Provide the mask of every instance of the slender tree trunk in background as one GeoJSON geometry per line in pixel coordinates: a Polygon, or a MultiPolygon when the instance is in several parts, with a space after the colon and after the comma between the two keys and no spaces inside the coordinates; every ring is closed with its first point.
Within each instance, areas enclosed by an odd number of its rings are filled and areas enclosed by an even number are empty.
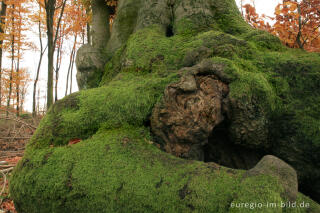
{"type": "Polygon", "coordinates": [[[72,87],[73,77],[72,79],[73,73],[74,61],[75,57],[73,57],[71,68],[70,79],[70,93],[69,94],[73,93],[72,92],[72,87]]]}
{"type": "MultiPolygon", "coordinates": [[[[12,88],[13,73],[14,69],[14,54],[15,46],[14,48],[15,42],[15,37],[14,33],[12,33],[11,42],[11,68],[9,82],[9,89],[7,101],[7,117],[9,111],[11,98],[12,88]]],[[[15,18],[14,20],[14,16],[12,13],[12,20],[11,18],[12,24],[11,22],[12,28],[13,30],[15,26],[14,24],[15,18]]],[[[13,11],[15,7],[13,3],[13,6],[12,4],[13,9],[13,11]]]]}
{"type": "Polygon", "coordinates": [[[24,112],[23,111],[23,108],[25,99],[26,91],[26,85],[23,85],[23,88],[20,89],[20,113],[24,112]]]}
{"type": "Polygon", "coordinates": [[[60,14],[59,19],[56,26],[56,30],[54,34],[54,22],[53,24],[54,19],[54,15],[56,8],[56,0],[45,0],[46,18],[47,24],[47,28],[48,50],[48,71],[47,92],[47,109],[49,109],[53,103],[53,84],[54,62],[53,58],[59,30],[61,21],[63,14],[66,2],[66,0],[62,2],[60,14]]]}
{"type": "Polygon", "coordinates": [[[60,53],[58,52],[60,52],[60,48],[58,48],[57,55],[56,67],[55,72],[55,88],[54,86],[55,90],[55,96],[54,101],[55,103],[58,99],[58,89],[57,91],[58,86],[59,72],[59,68],[61,67],[57,67],[60,65],[58,65],[59,61],[58,63],[58,58],[60,53]]]}
{"type": "Polygon", "coordinates": [[[75,62],[76,50],[77,38],[77,34],[75,37],[73,49],[73,55],[71,64],[71,68],[70,81],[70,95],[72,92],[72,87],[73,77],[72,79],[73,73],[73,69],[75,62]]]}
{"type": "MultiPolygon", "coordinates": [[[[75,57],[76,51],[77,35],[75,35],[74,38],[74,44],[71,52],[69,64],[68,69],[66,84],[65,96],[67,96],[68,90],[69,76],[72,81],[72,74],[71,69],[73,69],[73,65],[75,57]],[[70,77],[70,73],[71,71],[71,75],[70,77]]],[[[71,93],[71,88],[70,91],[71,93]]],[[[72,86],[72,83],[71,84],[72,86]]]]}
{"type": "Polygon", "coordinates": [[[20,57],[19,59],[20,52],[20,48],[18,44],[18,50],[17,54],[18,54],[17,60],[16,75],[16,97],[17,95],[16,100],[17,100],[16,107],[16,115],[19,116],[20,108],[19,109],[20,99],[20,75],[19,71],[20,67],[20,57]]]}
{"type": "MultiPolygon", "coordinates": [[[[36,112],[36,99],[37,83],[38,83],[40,70],[43,57],[44,54],[47,48],[47,45],[44,49],[43,46],[41,30],[41,23],[39,19],[38,26],[39,39],[40,45],[40,55],[37,69],[36,76],[35,81],[34,79],[33,92],[33,96],[32,113],[33,117],[35,117],[37,113],[36,112]]],[[[39,8],[41,11],[41,6],[39,5],[40,8],[39,8]]],[[[38,103],[38,108],[39,106],[39,101],[38,103]]]]}
{"type": "Polygon", "coordinates": [[[21,31],[22,19],[20,9],[19,10],[19,16],[18,33],[18,39],[17,56],[17,60],[16,77],[16,98],[17,102],[16,105],[16,115],[19,116],[21,108],[20,110],[20,55],[21,43],[20,45],[21,39],[21,31]]]}
{"type": "MultiPolygon", "coordinates": [[[[11,49],[12,47],[12,51],[11,68],[9,82],[9,88],[7,102],[7,117],[8,115],[8,110],[9,112],[11,98],[12,88],[13,73],[14,67],[14,43],[13,40],[11,45],[12,45],[11,49]]],[[[14,35],[13,38],[14,40],[14,35]]]]}
{"type": "MultiPolygon", "coordinates": [[[[43,107],[43,111],[46,112],[47,110],[47,93],[45,93],[44,101],[45,100],[43,107]]],[[[40,103],[39,101],[38,103],[40,103]]]]}
{"type": "Polygon", "coordinates": [[[59,73],[61,62],[61,54],[62,44],[60,44],[57,50],[56,64],[55,73],[55,103],[58,99],[58,89],[57,89],[58,87],[59,73]]]}
{"type": "MultiPolygon", "coordinates": [[[[4,27],[5,23],[5,19],[7,6],[6,2],[4,0],[1,2],[0,21],[0,32],[2,35],[5,31],[4,27]]],[[[3,50],[2,46],[3,44],[3,40],[0,40],[0,107],[2,104],[2,60],[3,50]]]]}
{"type": "Polygon", "coordinates": [[[62,59],[62,49],[64,41],[63,36],[65,30],[65,26],[63,25],[61,28],[60,33],[58,46],[57,53],[56,62],[55,77],[56,75],[55,84],[55,103],[58,99],[58,89],[59,73],[61,65],[62,59]]]}
{"type": "Polygon", "coordinates": [[[35,103],[37,107],[37,111],[34,113],[34,117],[37,115],[39,115],[40,109],[40,103],[39,105],[40,101],[39,103],[40,97],[40,89],[38,88],[37,103],[35,103]]]}
{"type": "Polygon", "coordinates": [[[91,40],[90,27],[89,23],[87,23],[87,40],[89,44],[92,44],[91,40]]]}
{"type": "MultiPolygon", "coordinates": [[[[87,42],[88,44],[92,44],[91,39],[90,26],[88,22],[86,26],[87,36],[87,42]]],[[[89,8],[86,8],[86,14],[88,15],[90,12],[89,8]]]]}
{"type": "Polygon", "coordinates": [[[68,88],[69,78],[71,66],[71,63],[73,55],[73,48],[70,55],[70,62],[69,63],[67,75],[66,84],[65,96],[67,96],[68,88]]]}
{"type": "Polygon", "coordinates": [[[298,15],[299,15],[298,20],[298,26],[299,28],[298,33],[296,39],[296,43],[297,41],[298,46],[300,49],[304,49],[304,45],[302,41],[300,40],[304,39],[302,37],[302,22],[301,11],[301,7],[298,1],[296,0],[295,2],[297,3],[298,15]]]}
{"type": "Polygon", "coordinates": [[[53,24],[54,14],[55,10],[56,0],[45,0],[46,17],[48,46],[48,70],[47,89],[47,110],[53,103],[53,61],[54,47],[55,49],[53,35],[54,34],[53,29],[53,24]]]}

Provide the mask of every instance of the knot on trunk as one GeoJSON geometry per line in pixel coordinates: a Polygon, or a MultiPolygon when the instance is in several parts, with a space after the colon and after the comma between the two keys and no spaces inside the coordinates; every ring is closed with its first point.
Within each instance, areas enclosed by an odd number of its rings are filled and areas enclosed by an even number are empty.
{"type": "Polygon", "coordinates": [[[188,68],[189,72],[181,78],[179,82],[167,86],[165,90],[162,102],[155,106],[152,114],[151,123],[152,129],[154,133],[160,140],[163,144],[163,149],[167,152],[177,156],[190,159],[203,160],[204,156],[202,147],[208,143],[208,138],[214,127],[220,124],[225,118],[227,111],[227,97],[229,90],[228,85],[222,81],[217,75],[211,74],[202,75],[198,65],[191,68],[188,68]]]}

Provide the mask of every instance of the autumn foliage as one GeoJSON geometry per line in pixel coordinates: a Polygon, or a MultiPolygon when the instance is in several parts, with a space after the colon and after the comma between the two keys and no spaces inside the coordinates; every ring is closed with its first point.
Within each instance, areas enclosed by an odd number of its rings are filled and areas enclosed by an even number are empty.
{"type": "Polygon", "coordinates": [[[23,57],[24,50],[33,48],[33,44],[27,40],[25,32],[29,26],[28,15],[30,12],[28,4],[29,0],[7,0],[2,2],[1,9],[6,8],[4,16],[1,17],[1,31],[0,35],[1,43],[1,51],[7,52],[6,56],[10,62],[10,68],[3,68],[2,63],[0,69],[0,103],[2,104],[6,103],[8,109],[12,109],[15,108],[18,115],[23,105],[28,81],[29,77],[27,69],[21,66],[21,61],[23,57]]]}
{"type": "Polygon", "coordinates": [[[260,15],[256,13],[254,6],[247,4],[243,6],[245,8],[245,12],[244,16],[247,22],[254,27],[260,29],[265,30],[279,37],[282,42],[287,46],[293,48],[299,48],[304,49],[311,52],[320,52],[320,0],[304,0],[300,1],[294,0],[284,0],[282,3],[277,5],[275,9],[275,17],[269,17],[264,15],[260,15]],[[268,21],[275,23],[271,26],[268,21]]]}
{"type": "MultiPolygon", "coordinates": [[[[5,212],[16,213],[16,212],[13,201],[14,200],[10,199],[9,194],[8,184],[9,184],[8,180],[9,176],[5,178],[0,174],[0,193],[1,191],[0,198],[0,212],[5,212]]],[[[2,159],[0,157],[1,162],[5,162],[8,163],[8,166],[15,166],[21,158],[22,157],[12,157],[14,158],[10,158],[2,159]]],[[[0,169],[2,169],[1,166],[0,169]]]]}

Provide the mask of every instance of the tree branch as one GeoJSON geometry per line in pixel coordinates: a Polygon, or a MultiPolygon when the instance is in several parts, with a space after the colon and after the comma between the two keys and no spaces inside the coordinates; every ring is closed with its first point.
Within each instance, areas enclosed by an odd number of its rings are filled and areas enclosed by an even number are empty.
{"type": "Polygon", "coordinates": [[[1,119],[9,120],[13,120],[24,125],[28,127],[32,130],[34,131],[37,127],[33,126],[33,125],[26,122],[20,119],[13,113],[8,110],[0,109],[0,111],[6,112],[7,114],[13,116],[11,117],[6,117],[0,118],[1,119]]]}

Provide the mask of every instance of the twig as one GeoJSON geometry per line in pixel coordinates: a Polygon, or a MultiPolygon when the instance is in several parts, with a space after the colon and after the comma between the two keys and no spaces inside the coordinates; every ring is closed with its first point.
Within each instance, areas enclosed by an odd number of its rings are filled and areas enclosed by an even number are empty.
{"type": "Polygon", "coordinates": [[[29,139],[32,137],[0,137],[0,139],[7,139],[7,140],[15,138],[13,139],[23,139],[21,140],[25,139],[29,139]]]}
{"type": "Polygon", "coordinates": [[[35,130],[36,128],[36,127],[21,120],[15,117],[14,118],[10,117],[0,117],[0,119],[8,120],[12,120],[25,125],[29,127],[30,129],[35,130]]]}
{"type": "Polygon", "coordinates": [[[0,172],[6,173],[11,171],[15,168],[13,167],[11,167],[6,169],[0,170],[0,172]]]}
{"type": "Polygon", "coordinates": [[[0,165],[0,168],[7,168],[14,167],[14,165],[10,164],[12,165],[0,165]]]}
{"type": "MultiPolygon", "coordinates": [[[[36,127],[26,122],[25,122],[17,117],[14,113],[11,112],[6,109],[4,109],[0,108],[0,111],[3,111],[7,113],[13,117],[13,118],[10,119],[23,124],[34,130],[36,129],[36,127]]],[[[8,117],[7,118],[8,120],[8,117]]]]}
{"type": "Polygon", "coordinates": [[[17,137],[15,137],[19,134],[20,134],[21,129],[25,126],[23,124],[16,133],[15,131],[15,133],[12,139],[11,140],[12,143],[17,137]]]}

